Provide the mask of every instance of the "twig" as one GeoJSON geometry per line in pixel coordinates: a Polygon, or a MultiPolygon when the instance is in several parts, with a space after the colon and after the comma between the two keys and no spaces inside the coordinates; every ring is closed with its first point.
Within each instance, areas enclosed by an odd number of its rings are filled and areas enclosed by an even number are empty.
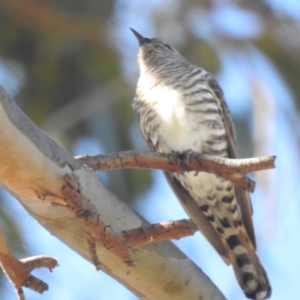
{"type": "Polygon", "coordinates": [[[22,287],[26,287],[31,289],[41,294],[48,289],[48,285],[41,280],[31,275],[31,271],[43,267],[48,268],[50,271],[58,265],[56,259],[48,256],[35,256],[24,259],[18,260],[12,253],[5,239],[3,232],[0,227],[0,264],[4,272],[12,284],[15,288],[19,300],[25,300],[25,298],[22,287]]]}
{"type": "Polygon", "coordinates": [[[133,248],[138,247],[151,242],[156,242],[164,240],[177,239],[192,235],[199,230],[195,223],[191,220],[187,220],[183,219],[184,220],[171,221],[154,224],[145,225],[139,228],[134,229],[125,231],[122,231],[122,233],[126,238],[126,242],[128,246],[133,248]]]}
{"type": "Polygon", "coordinates": [[[244,175],[250,172],[274,168],[276,164],[274,164],[276,156],[241,159],[236,159],[222,158],[196,152],[178,153],[162,153],[138,150],[130,150],[110,154],[90,156],[77,156],[76,159],[79,160],[94,170],[100,171],[104,171],[123,168],[144,168],[159,169],[172,172],[199,171],[212,173],[221,176],[248,191],[253,193],[256,183],[244,175]]]}

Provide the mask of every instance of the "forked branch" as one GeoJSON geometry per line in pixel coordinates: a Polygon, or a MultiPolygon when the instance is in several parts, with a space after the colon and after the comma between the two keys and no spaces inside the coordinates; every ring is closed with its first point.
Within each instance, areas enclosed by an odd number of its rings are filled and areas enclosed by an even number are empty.
{"type": "Polygon", "coordinates": [[[137,247],[144,245],[151,242],[155,242],[172,239],[177,239],[191,235],[198,230],[193,221],[187,220],[172,221],[155,224],[144,225],[144,226],[130,230],[116,232],[109,226],[104,223],[93,204],[81,194],[74,178],[67,174],[63,177],[66,183],[62,191],[68,207],[76,216],[86,234],[91,258],[97,270],[101,268],[96,252],[95,242],[98,242],[122,259],[127,265],[134,266],[135,264],[131,256],[131,249],[137,247]]]}
{"type": "MultiPolygon", "coordinates": [[[[221,176],[246,190],[254,192],[255,182],[248,178],[245,174],[255,171],[274,168],[275,156],[245,159],[230,159],[217,157],[190,151],[179,153],[170,153],[170,154],[147,151],[134,150],[109,154],[92,156],[80,156],[75,158],[97,171],[101,170],[104,171],[122,168],[146,168],[159,169],[171,172],[187,172],[191,171],[200,172],[208,172],[221,176]]],[[[75,214],[78,218],[87,235],[91,256],[97,268],[100,268],[96,253],[95,242],[97,241],[113,252],[129,265],[135,265],[131,257],[131,248],[141,246],[147,243],[157,241],[184,237],[193,234],[197,229],[196,225],[190,220],[164,223],[149,225],[126,231],[118,232],[114,232],[112,228],[104,224],[96,210],[88,200],[82,196],[74,179],[65,174],[64,179],[68,185],[65,186],[63,193],[69,207],[75,214]]]]}
{"type": "Polygon", "coordinates": [[[6,241],[3,231],[0,228],[0,264],[4,272],[15,288],[19,300],[25,300],[25,299],[22,287],[26,287],[31,289],[41,294],[48,289],[48,285],[41,280],[31,275],[31,271],[42,267],[47,268],[51,271],[54,267],[58,266],[56,259],[48,256],[42,256],[44,255],[30,257],[25,259],[18,260],[13,254],[10,249],[6,241]]]}

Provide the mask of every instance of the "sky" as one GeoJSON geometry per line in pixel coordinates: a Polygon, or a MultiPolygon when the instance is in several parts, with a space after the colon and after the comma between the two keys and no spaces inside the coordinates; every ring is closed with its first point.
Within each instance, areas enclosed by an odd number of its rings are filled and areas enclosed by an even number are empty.
{"type": "MultiPolygon", "coordinates": [[[[258,124],[258,130],[266,130],[269,137],[265,155],[277,155],[276,168],[257,175],[256,180],[264,178],[267,182],[269,189],[264,189],[264,185],[257,181],[257,187],[252,199],[254,210],[254,220],[258,242],[258,253],[268,273],[273,289],[272,300],[298,299],[298,282],[300,265],[299,252],[300,241],[298,231],[300,227],[299,186],[299,171],[294,167],[299,165],[299,156],[295,138],[288,118],[294,120],[294,124],[300,123],[291,93],[278,72],[266,56],[256,48],[250,46],[244,53],[230,51],[219,54],[221,68],[216,77],[224,91],[231,113],[236,117],[249,115],[252,107],[249,79],[255,78],[260,84],[260,89],[269,101],[266,112],[275,115],[271,124],[258,124]]],[[[7,208],[10,214],[19,216],[21,232],[25,232],[23,246],[32,253],[52,255],[59,258],[60,267],[50,273],[46,270],[38,270],[33,273],[50,284],[50,290],[41,296],[26,289],[25,293],[28,299],[58,299],[71,300],[82,299],[112,299],[133,300],[138,298],[113,279],[101,272],[96,272],[91,264],[87,262],[50,234],[28,215],[24,211],[6,192],[2,191],[4,198],[2,205],[7,208]],[[97,284],[97,289],[90,288],[97,284]]],[[[132,27],[146,36],[153,37],[155,31],[151,21],[150,11],[163,2],[169,6],[170,0],[140,1],[131,1],[119,0],[114,13],[113,29],[116,39],[123,42],[126,47],[115,46],[121,55],[122,76],[134,86],[138,78],[138,70],[136,61],[137,43],[128,28],[132,27]]],[[[262,26],[258,17],[236,7],[228,1],[223,1],[216,12],[208,17],[209,23],[201,18],[201,12],[194,12],[189,19],[189,24],[197,36],[209,40],[211,35],[216,29],[240,38],[256,37],[261,34],[262,26]]],[[[235,279],[232,269],[225,264],[199,232],[193,236],[173,242],[200,267],[220,289],[228,300],[245,299],[235,279]]],[[[185,213],[165,181],[161,171],[152,171],[153,187],[134,204],[134,208],[151,223],[185,218],[185,213]]],[[[268,0],[272,7],[282,14],[286,13],[299,21],[300,2],[295,0],[282,1],[268,0]]],[[[86,138],[76,143],[74,154],[95,154],[102,151],[100,142],[93,138],[86,138]]],[[[18,82],[13,74],[8,74],[4,64],[0,64],[0,82],[14,94],[18,86],[18,82]]],[[[14,299],[14,292],[10,284],[3,285],[8,299],[14,299]]],[[[171,39],[178,45],[185,40],[179,29],[177,37],[171,39]]],[[[180,6],[176,6],[174,1],[168,12],[175,15],[180,6]]],[[[165,40],[169,33],[173,36],[175,31],[167,28],[163,30],[165,40]]],[[[132,136],[133,141],[139,149],[142,141],[132,136]]],[[[101,180],[105,183],[106,177],[102,174],[101,180]]]]}

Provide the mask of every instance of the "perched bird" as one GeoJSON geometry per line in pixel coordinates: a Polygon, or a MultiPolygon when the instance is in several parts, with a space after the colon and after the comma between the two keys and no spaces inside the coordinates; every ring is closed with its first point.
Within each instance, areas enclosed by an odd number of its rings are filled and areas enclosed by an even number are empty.
{"type": "MultiPolygon", "coordinates": [[[[141,130],[146,142],[153,151],[168,153],[176,151],[184,153],[190,150],[222,157],[237,158],[237,149],[233,124],[222,90],[212,75],[203,69],[190,63],[171,46],[158,38],[147,39],[131,28],[139,43],[138,60],[140,71],[140,75],[133,104],[138,113],[141,130]]],[[[175,173],[165,172],[166,179],[185,210],[211,244],[227,263],[232,265],[237,279],[247,298],[254,299],[265,299],[271,296],[271,287],[266,273],[256,253],[256,245],[252,219],[252,209],[248,193],[235,186],[229,181],[210,173],[200,172],[196,174],[192,172],[175,173]]]]}

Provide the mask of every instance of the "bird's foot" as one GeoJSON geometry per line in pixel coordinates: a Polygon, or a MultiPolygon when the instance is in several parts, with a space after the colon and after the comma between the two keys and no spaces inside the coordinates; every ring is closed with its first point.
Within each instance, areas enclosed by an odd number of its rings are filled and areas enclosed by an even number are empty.
{"type": "MultiPolygon", "coordinates": [[[[182,152],[176,151],[172,151],[172,154],[176,155],[176,159],[177,161],[181,166],[184,172],[188,172],[190,171],[188,167],[189,163],[189,160],[190,154],[194,152],[192,149],[188,149],[188,150],[182,152]]],[[[198,172],[195,172],[195,176],[197,176],[198,172]]]]}

